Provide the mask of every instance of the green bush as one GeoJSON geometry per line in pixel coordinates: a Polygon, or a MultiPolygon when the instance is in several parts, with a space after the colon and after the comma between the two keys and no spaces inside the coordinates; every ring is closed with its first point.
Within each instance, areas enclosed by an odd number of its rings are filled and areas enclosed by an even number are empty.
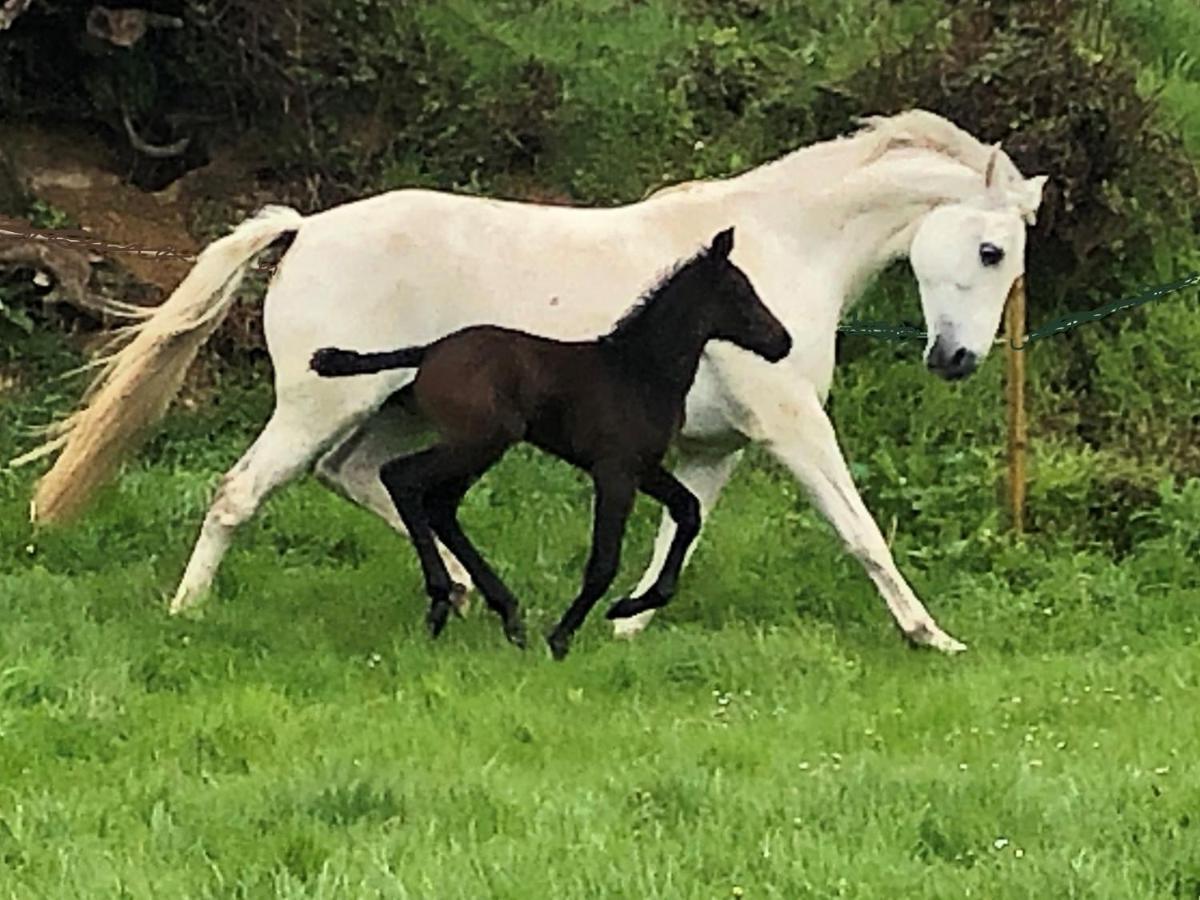
{"type": "Polygon", "coordinates": [[[1010,0],[990,0],[955,12],[943,20],[940,39],[921,48],[872,61],[848,80],[845,90],[860,108],[876,108],[888,113],[919,105],[943,114],[986,142],[1001,141],[1022,172],[1051,174],[1028,250],[1032,310],[1043,317],[1058,313],[1067,298],[1075,309],[1085,300],[1108,299],[1137,281],[1175,277],[1180,273],[1179,253],[1195,246],[1193,217],[1200,206],[1200,187],[1196,167],[1177,136],[1161,126],[1157,101],[1139,91],[1140,67],[1119,36],[1103,28],[1105,18],[1099,3],[1056,0],[1034,4],[1010,0]]]}

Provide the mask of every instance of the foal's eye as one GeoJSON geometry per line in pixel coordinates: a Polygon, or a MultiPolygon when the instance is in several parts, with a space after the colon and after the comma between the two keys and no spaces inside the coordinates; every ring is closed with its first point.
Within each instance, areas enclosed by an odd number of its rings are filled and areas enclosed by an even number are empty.
{"type": "Polygon", "coordinates": [[[983,265],[989,267],[998,265],[1004,257],[1004,251],[995,245],[990,243],[983,243],[980,247],[980,258],[983,265]]]}

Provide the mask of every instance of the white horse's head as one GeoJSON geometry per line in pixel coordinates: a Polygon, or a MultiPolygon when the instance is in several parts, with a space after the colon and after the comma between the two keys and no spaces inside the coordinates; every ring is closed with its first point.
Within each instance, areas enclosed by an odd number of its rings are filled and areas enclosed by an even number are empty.
{"type": "Polygon", "coordinates": [[[987,166],[984,192],[975,200],[941,205],[928,214],[916,229],[909,252],[910,263],[918,282],[928,337],[924,357],[930,370],[948,380],[969,376],[992,348],[1009,292],[1016,278],[1023,274],[1027,225],[1033,224],[1047,176],[1024,178],[1004,153],[996,147],[987,166]]]}

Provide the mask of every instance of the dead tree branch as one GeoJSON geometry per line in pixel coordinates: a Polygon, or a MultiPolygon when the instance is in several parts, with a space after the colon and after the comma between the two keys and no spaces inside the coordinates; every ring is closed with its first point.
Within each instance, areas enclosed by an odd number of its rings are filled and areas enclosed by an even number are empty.
{"type": "Polygon", "coordinates": [[[16,19],[32,5],[33,0],[4,0],[0,5],[0,31],[5,31],[10,27],[16,19]]]}
{"type": "Polygon", "coordinates": [[[162,146],[150,144],[138,134],[134,128],[127,110],[123,106],[122,111],[122,120],[128,137],[133,147],[141,153],[156,159],[164,159],[178,156],[185,152],[190,143],[190,137],[185,137],[171,144],[162,146]]]}
{"type": "Polygon", "coordinates": [[[91,276],[92,255],[84,251],[34,239],[14,238],[0,235],[0,267],[25,268],[33,269],[40,277],[47,273],[53,277],[56,287],[52,300],[62,300],[77,308],[95,315],[104,314],[106,306],[102,300],[94,296],[88,287],[91,276]]]}

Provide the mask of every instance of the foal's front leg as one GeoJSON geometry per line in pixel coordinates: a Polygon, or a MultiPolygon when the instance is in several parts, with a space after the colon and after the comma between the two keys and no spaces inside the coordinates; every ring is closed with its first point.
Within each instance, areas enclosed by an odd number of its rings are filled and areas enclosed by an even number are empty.
{"type": "Polygon", "coordinates": [[[553,657],[559,661],[567,654],[573,634],[583,622],[593,606],[601,598],[616,576],[626,524],[633,506],[637,483],[635,477],[627,471],[616,467],[597,468],[593,475],[595,501],[592,548],[585,571],[582,590],[547,638],[553,657]]]}
{"type": "Polygon", "coordinates": [[[676,526],[663,566],[654,583],[640,595],[619,600],[607,611],[606,616],[610,620],[627,618],[648,610],[658,609],[667,604],[674,595],[678,579],[690,546],[700,532],[701,520],[701,505],[699,499],[671,473],[659,466],[645,477],[639,487],[642,491],[665,506],[676,526]]]}

